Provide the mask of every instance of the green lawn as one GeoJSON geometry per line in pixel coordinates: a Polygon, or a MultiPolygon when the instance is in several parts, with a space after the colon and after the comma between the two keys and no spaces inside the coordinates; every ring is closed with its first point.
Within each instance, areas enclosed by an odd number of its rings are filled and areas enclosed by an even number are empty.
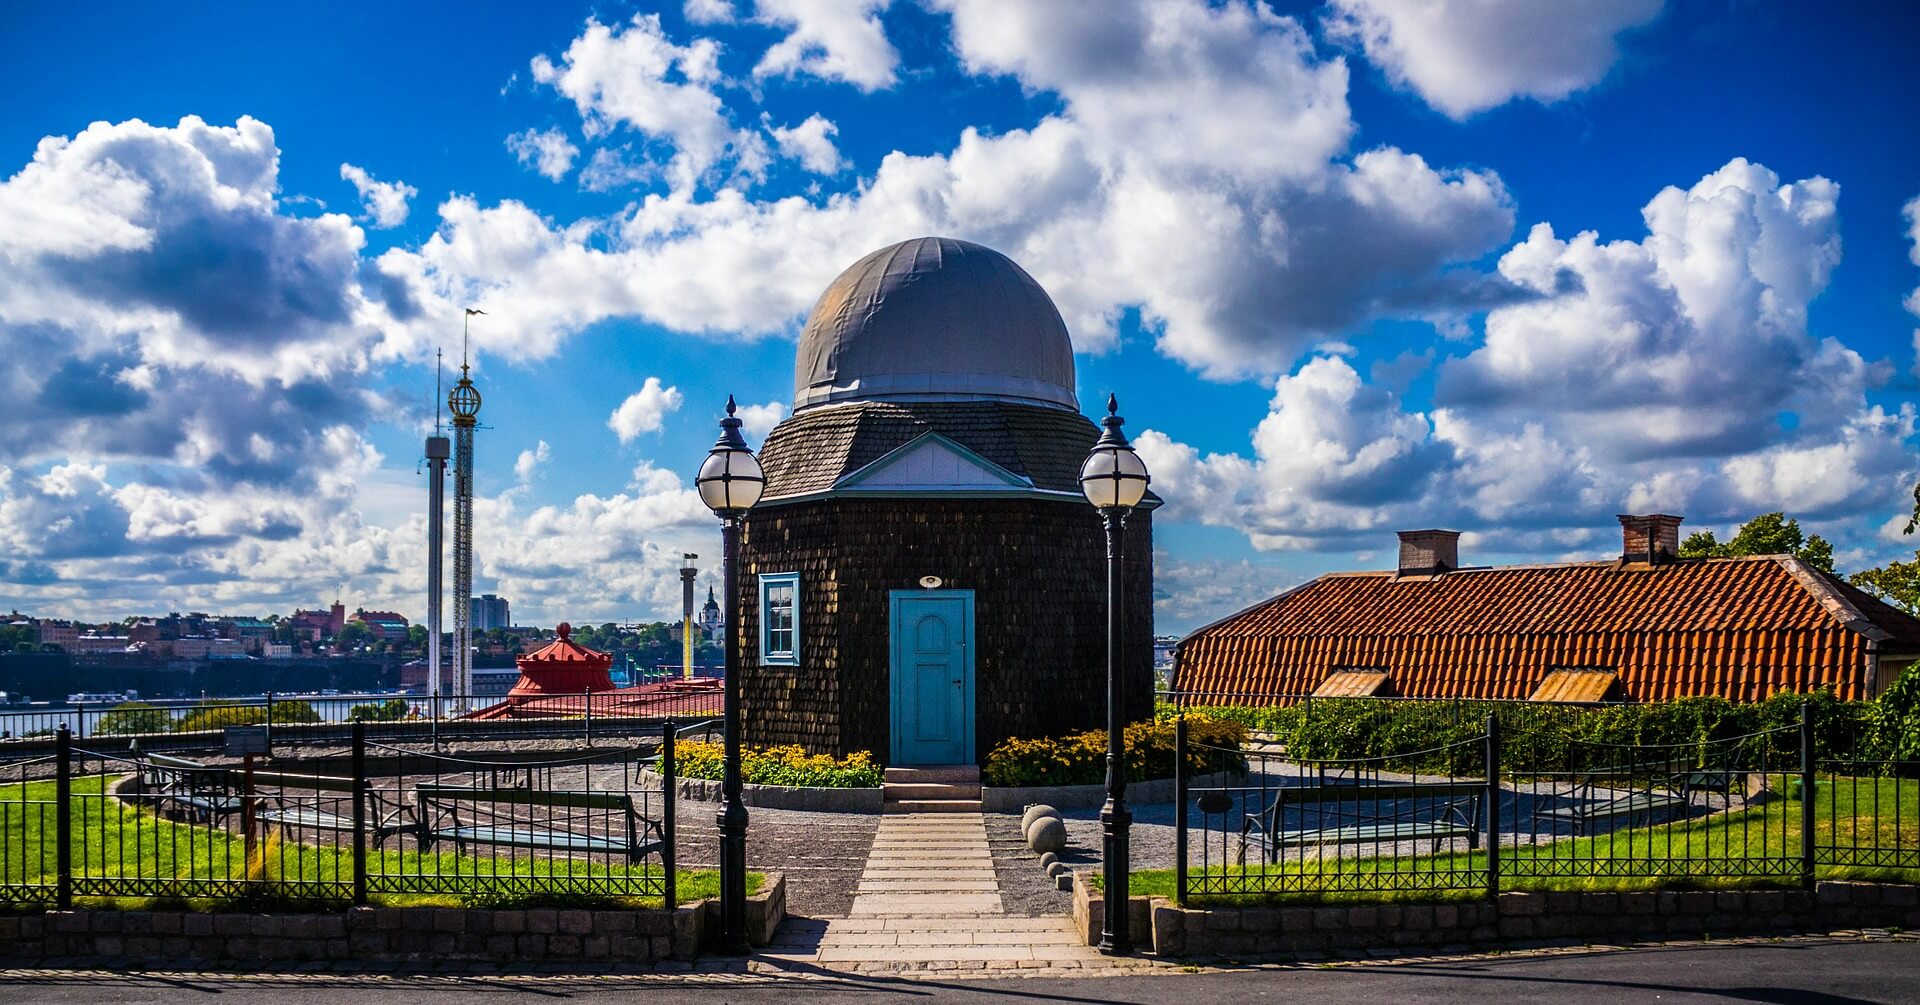
{"type": "MultiPolygon", "coordinates": [[[[74,780],[72,860],[75,878],[115,878],[174,881],[176,890],[188,894],[164,899],[206,909],[235,904],[304,903],[340,897],[281,884],[294,880],[339,884],[350,892],[353,874],[352,849],[285,843],[275,837],[256,842],[255,856],[249,860],[243,838],[219,828],[175,822],[104,795],[108,779],[97,776],[74,780]]],[[[419,886],[418,876],[437,887],[433,892],[369,893],[369,903],[388,906],[661,906],[660,896],[621,896],[617,891],[626,880],[659,877],[659,866],[606,866],[559,858],[473,856],[449,852],[375,851],[370,844],[366,860],[372,887],[384,873],[392,883],[419,886]]],[[[41,900],[22,887],[53,886],[56,870],[54,782],[0,785],[0,904],[41,900]]],[[[684,903],[718,895],[716,870],[676,870],[677,899],[684,903]]],[[[137,908],[157,905],[159,897],[76,897],[76,903],[137,908]]],[[[757,892],[764,876],[749,872],[748,892],[757,892]]]]}
{"type": "MultiPolygon", "coordinates": [[[[1505,890],[1614,890],[1798,885],[1800,878],[1802,805],[1796,800],[1779,800],[1751,809],[1534,845],[1501,844],[1500,887],[1505,890]]],[[[1191,870],[1189,888],[1214,875],[1236,886],[1285,885],[1287,892],[1195,894],[1188,901],[1198,904],[1252,904],[1435,900],[1482,895],[1488,858],[1485,851],[1411,856],[1345,857],[1329,846],[1324,856],[1269,865],[1191,870]]],[[[1902,865],[1817,864],[1816,877],[1920,883],[1920,779],[1843,779],[1833,788],[1825,778],[1815,791],[1816,843],[1842,849],[1903,849],[1902,865]]],[[[1131,895],[1173,897],[1173,869],[1134,871],[1129,884],[1131,895]]],[[[1817,863],[1835,859],[1834,851],[1818,850],[1817,863]]],[[[1102,888],[1096,871],[1093,888],[1102,888]]]]}

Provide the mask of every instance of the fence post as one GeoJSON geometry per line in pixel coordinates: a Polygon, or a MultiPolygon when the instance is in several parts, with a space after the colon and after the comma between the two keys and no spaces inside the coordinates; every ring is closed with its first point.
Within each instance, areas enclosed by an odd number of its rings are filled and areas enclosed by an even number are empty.
{"type": "Polygon", "coordinates": [[[72,870],[71,853],[72,831],[71,807],[72,785],[72,734],[68,726],[63,723],[56,731],[57,764],[56,769],[56,904],[60,910],[72,909],[72,870]]]}
{"type": "Polygon", "coordinates": [[[353,795],[352,817],[353,827],[353,899],[355,904],[365,904],[367,900],[366,831],[368,788],[369,781],[366,774],[365,721],[356,720],[352,724],[352,744],[351,767],[353,795]]]}
{"type": "Polygon", "coordinates": [[[677,884],[675,846],[675,817],[677,789],[675,757],[675,740],[678,726],[670,719],[663,724],[661,751],[661,774],[663,781],[662,826],[662,865],[664,877],[663,904],[666,910],[671,911],[677,906],[677,884]]]}
{"type": "Polygon", "coordinates": [[[590,747],[592,743],[592,727],[593,721],[591,699],[593,693],[590,686],[585,690],[585,744],[590,747]]]}
{"type": "Polygon", "coordinates": [[[1175,865],[1174,902],[1176,906],[1185,906],[1188,868],[1188,790],[1187,763],[1188,741],[1186,719],[1182,710],[1175,719],[1175,762],[1174,766],[1175,836],[1175,865]]]}
{"type": "Polygon", "coordinates": [[[1497,715],[1490,713],[1486,717],[1484,798],[1486,803],[1487,893],[1491,900],[1499,895],[1500,848],[1500,808],[1502,789],[1500,783],[1500,723],[1497,715]]]}
{"type": "Polygon", "coordinates": [[[1816,763],[1814,753],[1814,738],[1809,703],[1802,702],[1800,713],[1801,829],[1802,887],[1811,890],[1815,885],[1815,809],[1816,763]]]}
{"type": "Polygon", "coordinates": [[[273,713],[274,704],[272,691],[268,689],[265,693],[266,709],[265,721],[266,725],[266,751],[271,757],[274,718],[273,713]]]}

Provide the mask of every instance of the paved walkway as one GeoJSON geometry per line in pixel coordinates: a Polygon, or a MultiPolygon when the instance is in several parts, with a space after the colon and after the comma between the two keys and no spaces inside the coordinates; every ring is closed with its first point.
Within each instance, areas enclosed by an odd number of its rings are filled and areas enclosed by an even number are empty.
{"type": "Polygon", "coordinates": [[[754,958],[768,969],[809,969],[871,972],[1054,971],[1151,966],[1145,959],[1117,960],[1105,957],[1078,939],[1067,917],[1013,917],[1004,912],[983,818],[978,812],[883,815],[848,917],[822,921],[790,920],[782,929],[778,942],[754,958]]]}

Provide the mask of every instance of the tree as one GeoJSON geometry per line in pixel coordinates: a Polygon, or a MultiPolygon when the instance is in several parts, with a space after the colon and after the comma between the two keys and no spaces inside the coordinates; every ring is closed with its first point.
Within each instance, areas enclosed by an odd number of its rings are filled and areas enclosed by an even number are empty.
{"type": "Polygon", "coordinates": [[[348,715],[349,721],[397,721],[405,718],[410,710],[406,699],[394,698],[383,702],[354,704],[350,709],[348,715]]]}
{"type": "Polygon", "coordinates": [[[94,732],[103,735],[115,735],[161,733],[169,731],[172,725],[172,717],[167,711],[145,702],[128,702],[117,705],[114,709],[103,715],[94,727],[94,732]]]}
{"type": "Polygon", "coordinates": [[[429,634],[426,626],[418,624],[408,626],[408,633],[407,644],[412,648],[418,650],[424,650],[429,640],[429,634]]]}
{"type": "Polygon", "coordinates": [[[1916,551],[1914,560],[1909,562],[1894,561],[1882,566],[1855,573],[1849,580],[1852,585],[1874,596],[1909,612],[1920,614],[1920,551],[1916,551]]]}
{"type": "Polygon", "coordinates": [[[1804,535],[1796,519],[1788,519],[1780,511],[1757,516],[1743,524],[1728,542],[1719,542],[1711,530],[1696,531],[1681,542],[1679,555],[1683,558],[1703,558],[1785,554],[1795,556],[1815,568],[1828,572],[1833,572],[1832,545],[1818,535],[1804,535]]]}
{"type": "Polygon", "coordinates": [[[353,621],[346,623],[339,635],[337,642],[338,648],[344,651],[354,651],[369,643],[373,637],[373,632],[364,622],[353,621]]]}

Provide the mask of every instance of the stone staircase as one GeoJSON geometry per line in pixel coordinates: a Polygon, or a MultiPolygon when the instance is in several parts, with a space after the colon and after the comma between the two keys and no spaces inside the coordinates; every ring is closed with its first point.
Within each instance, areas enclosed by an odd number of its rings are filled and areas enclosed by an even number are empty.
{"type": "Polygon", "coordinates": [[[979,768],[973,765],[908,768],[886,767],[883,788],[884,813],[981,813],[979,768]]]}

